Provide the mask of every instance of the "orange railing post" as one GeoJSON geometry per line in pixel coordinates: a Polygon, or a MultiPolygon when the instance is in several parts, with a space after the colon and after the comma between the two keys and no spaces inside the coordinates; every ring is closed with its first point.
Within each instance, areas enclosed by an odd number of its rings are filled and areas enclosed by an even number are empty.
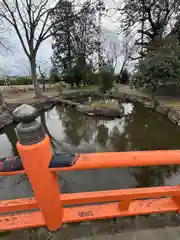
{"type": "Polygon", "coordinates": [[[59,229],[62,223],[63,213],[63,209],[60,200],[59,193],[59,187],[55,172],[50,171],[49,166],[52,157],[52,153],[50,141],[48,136],[46,135],[41,122],[36,120],[36,109],[27,105],[23,105],[16,109],[14,113],[15,118],[21,122],[17,127],[17,133],[19,140],[17,144],[17,148],[20,156],[21,156],[23,165],[26,173],[31,183],[32,187],[36,200],[44,219],[45,223],[49,230],[53,231],[59,229]]]}

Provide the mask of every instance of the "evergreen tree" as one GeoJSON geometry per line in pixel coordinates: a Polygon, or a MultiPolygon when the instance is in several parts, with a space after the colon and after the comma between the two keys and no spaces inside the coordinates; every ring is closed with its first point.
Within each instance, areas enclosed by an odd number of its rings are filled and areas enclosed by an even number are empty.
{"type": "Polygon", "coordinates": [[[77,7],[67,0],[63,0],[56,5],[54,13],[51,20],[55,22],[53,30],[53,62],[59,72],[64,74],[67,82],[69,80],[70,85],[74,85],[74,81],[79,87],[80,82],[83,81],[84,85],[87,83],[86,74],[87,65],[89,61],[98,51],[98,42],[99,38],[98,33],[99,33],[98,16],[98,12],[97,3],[92,4],[90,0],[88,0],[81,5],[77,7]]]}
{"type": "Polygon", "coordinates": [[[74,38],[72,34],[74,30],[75,26],[75,19],[73,6],[71,2],[67,0],[62,0],[60,1],[59,1],[54,10],[52,17],[52,21],[54,22],[53,27],[52,34],[53,38],[53,42],[52,46],[53,50],[53,63],[59,71],[63,73],[67,73],[72,67],[72,64],[74,56],[74,38]]]}
{"type": "Polygon", "coordinates": [[[146,56],[147,49],[151,51],[151,48],[158,44],[159,40],[160,40],[169,33],[171,32],[173,24],[175,23],[174,19],[178,19],[179,15],[180,7],[180,1],[174,0],[158,0],[154,1],[146,0],[124,0],[122,8],[119,10],[122,17],[121,20],[122,29],[127,35],[133,33],[136,37],[136,45],[142,46],[140,53],[141,57],[146,56]]]}
{"type": "Polygon", "coordinates": [[[124,84],[128,84],[129,82],[129,74],[127,68],[124,68],[124,69],[121,74],[121,83],[124,84]]]}

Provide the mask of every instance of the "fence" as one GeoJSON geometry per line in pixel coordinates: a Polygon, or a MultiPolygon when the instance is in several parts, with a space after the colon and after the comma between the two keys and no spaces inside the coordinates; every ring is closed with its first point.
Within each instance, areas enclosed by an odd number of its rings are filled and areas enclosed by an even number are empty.
{"type": "MultiPolygon", "coordinates": [[[[118,190],[80,193],[66,194],[60,194],[56,176],[56,171],[65,171],[108,168],[128,167],[154,165],[180,164],[180,151],[158,151],[136,152],[112,153],[101,153],[80,155],[74,165],[70,167],[56,168],[48,168],[48,163],[45,159],[50,161],[48,154],[49,149],[46,146],[46,152],[43,151],[43,156],[37,155],[37,150],[43,144],[35,144],[40,146],[28,147],[28,151],[36,150],[36,158],[31,162],[31,154],[28,156],[23,156],[25,171],[7,172],[0,173],[0,175],[10,175],[26,173],[28,176],[34,192],[35,198],[25,199],[20,199],[0,202],[0,213],[17,212],[14,214],[0,216],[0,231],[45,226],[51,231],[59,229],[63,223],[79,222],[83,221],[117,217],[122,216],[131,216],[136,215],[169,212],[173,211],[178,212],[180,207],[180,186],[172,186],[118,190]],[[16,213],[20,211],[27,211],[22,213],[16,213]],[[27,212],[31,210],[36,210],[33,212],[27,212]]],[[[49,143],[47,135],[45,141],[48,145],[49,143]]]]}
{"type": "MultiPolygon", "coordinates": [[[[60,194],[59,185],[56,176],[56,171],[66,171],[109,168],[131,167],[142,166],[157,165],[180,164],[180,150],[162,151],[131,152],[113,153],[104,153],[80,154],[71,167],[49,168],[52,157],[51,145],[47,135],[39,131],[41,127],[38,123],[32,135],[35,140],[34,133],[38,132],[36,140],[33,144],[30,138],[26,139],[29,126],[25,120],[22,131],[22,125],[17,129],[19,140],[17,144],[17,148],[21,157],[24,168],[24,170],[11,172],[0,172],[0,176],[8,175],[21,174],[25,173],[28,177],[34,193],[34,198],[0,201],[0,231],[4,231],[45,226],[52,231],[58,230],[63,223],[81,222],[91,220],[146,214],[172,212],[179,212],[180,206],[180,186],[170,186],[132,189],[103,191],[67,194],[60,194]]],[[[32,124],[30,128],[32,130],[32,124]]]]}

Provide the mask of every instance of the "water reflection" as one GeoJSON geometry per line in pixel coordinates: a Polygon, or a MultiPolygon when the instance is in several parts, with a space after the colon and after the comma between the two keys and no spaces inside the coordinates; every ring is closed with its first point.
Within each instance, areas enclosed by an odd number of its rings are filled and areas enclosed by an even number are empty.
{"type": "Polygon", "coordinates": [[[96,140],[100,146],[105,147],[106,147],[107,142],[108,140],[109,134],[109,130],[107,126],[106,127],[104,123],[100,124],[97,128],[97,130],[98,134],[97,132],[96,140]]]}
{"type": "MultiPolygon", "coordinates": [[[[168,184],[166,180],[171,178],[172,177],[176,176],[179,172],[179,166],[175,165],[171,165],[173,166],[158,166],[140,167],[132,169],[132,175],[135,181],[134,182],[134,187],[146,187],[155,186],[168,185],[172,185],[170,181],[169,184],[168,184]]],[[[178,184],[178,183],[179,182],[175,183],[178,184]]]]}
{"type": "Polygon", "coordinates": [[[128,119],[125,118],[110,120],[99,118],[92,117],[84,115],[78,112],[72,108],[68,108],[63,109],[59,106],[58,106],[50,112],[45,113],[46,117],[46,123],[50,133],[58,142],[63,142],[62,144],[70,145],[73,152],[74,148],[77,152],[92,152],[103,151],[125,150],[124,148],[116,149],[115,145],[112,141],[113,136],[117,135],[118,138],[122,138],[126,131],[126,127],[128,126],[128,119]]]}
{"type": "MultiPolygon", "coordinates": [[[[42,113],[41,120],[45,128],[51,139],[52,146],[55,152],[67,151],[68,152],[90,152],[123,151],[167,149],[180,149],[180,143],[179,139],[180,133],[180,128],[171,123],[168,119],[140,105],[135,105],[135,111],[131,117],[124,117],[120,119],[106,119],[87,116],[77,112],[74,108],[57,106],[50,111],[42,113]]],[[[62,192],[94,191],[93,190],[124,188],[138,187],[179,184],[179,166],[153,166],[151,167],[145,167],[107,170],[92,170],[84,172],[77,172],[65,173],[58,175],[61,186],[62,192]]],[[[7,178],[0,178],[0,191],[1,199],[7,199],[25,196],[32,196],[32,190],[30,185],[26,179],[18,176],[7,178]]],[[[0,133],[0,147],[1,157],[17,154],[16,145],[17,139],[13,124],[0,133]]]]}

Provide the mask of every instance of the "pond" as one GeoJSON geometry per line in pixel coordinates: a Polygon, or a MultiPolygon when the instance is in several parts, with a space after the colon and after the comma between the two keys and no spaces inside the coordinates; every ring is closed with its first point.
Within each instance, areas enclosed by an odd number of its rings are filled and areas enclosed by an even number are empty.
{"type": "MultiPolygon", "coordinates": [[[[128,118],[111,119],[88,116],[77,112],[75,108],[67,107],[57,106],[47,112],[42,113],[41,119],[47,131],[51,137],[52,146],[55,152],[65,151],[70,152],[79,152],[83,153],[92,152],[123,151],[171,149],[180,149],[180,128],[172,123],[165,117],[146,108],[140,104],[136,104],[134,113],[128,118]]],[[[98,170],[78,171],[58,173],[58,177],[61,187],[61,191],[65,193],[112,189],[167,185],[174,185],[180,183],[179,166],[159,166],[145,167],[98,170]]],[[[13,176],[9,177],[0,177],[0,193],[1,199],[13,199],[23,197],[28,197],[33,196],[31,186],[25,176],[13,176]]],[[[0,149],[1,157],[17,155],[16,145],[17,139],[14,125],[10,125],[0,133],[0,149]]]]}

